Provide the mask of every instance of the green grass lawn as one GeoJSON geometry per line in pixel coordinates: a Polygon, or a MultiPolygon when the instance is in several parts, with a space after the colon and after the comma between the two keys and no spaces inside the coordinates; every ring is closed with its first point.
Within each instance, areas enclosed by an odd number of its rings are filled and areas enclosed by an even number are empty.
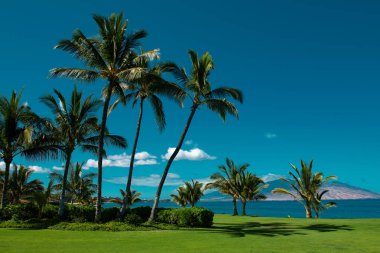
{"type": "Polygon", "coordinates": [[[73,231],[0,229],[0,252],[8,253],[15,252],[69,252],[73,253],[98,252],[162,252],[166,253],[177,252],[261,252],[283,252],[287,253],[306,252],[356,252],[380,252],[380,219],[325,219],[315,220],[276,218],[248,217],[234,217],[226,215],[216,215],[214,220],[215,224],[212,228],[204,229],[163,230],[149,231],[114,232],[92,231],[87,232],[73,231]]]}

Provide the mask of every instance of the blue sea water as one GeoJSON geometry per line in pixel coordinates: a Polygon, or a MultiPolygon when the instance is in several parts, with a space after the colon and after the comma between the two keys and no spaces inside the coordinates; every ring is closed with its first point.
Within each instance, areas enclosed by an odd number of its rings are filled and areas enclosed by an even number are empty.
{"type": "MultiPolygon", "coordinates": [[[[336,200],[337,205],[336,207],[332,207],[320,214],[320,218],[380,218],[380,199],[363,199],[361,200],[336,200]]],[[[256,202],[251,202],[247,203],[247,214],[264,217],[289,217],[301,218],[305,217],[305,211],[302,205],[296,201],[258,201],[256,202]]],[[[201,201],[196,205],[211,209],[214,213],[223,214],[232,214],[232,202],[228,201],[201,201]]],[[[175,203],[169,202],[161,202],[159,207],[174,208],[178,207],[175,203]]],[[[152,206],[152,202],[141,202],[136,204],[132,207],[145,206],[152,206]]],[[[104,207],[108,207],[115,206],[115,204],[105,202],[104,207]]],[[[238,210],[241,211],[241,206],[238,202],[238,210]]]]}

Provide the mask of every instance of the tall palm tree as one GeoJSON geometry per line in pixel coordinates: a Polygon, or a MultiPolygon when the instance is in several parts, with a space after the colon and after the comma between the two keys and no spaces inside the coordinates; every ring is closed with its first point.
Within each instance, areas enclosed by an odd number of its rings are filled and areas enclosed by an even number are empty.
{"type": "MultiPolygon", "coordinates": [[[[99,79],[106,79],[107,83],[103,90],[104,100],[102,115],[102,119],[99,133],[100,137],[98,145],[98,182],[96,212],[95,219],[98,223],[101,219],[102,183],[102,165],[104,149],[104,137],[109,110],[111,98],[113,94],[117,94],[121,102],[125,102],[123,86],[126,81],[139,77],[144,70],[140,68],[135,68],[131,61],[135,58],[132,52],[140,44],[140,40],[148,35],[142,30],[126,35],[128,22],[123,20],[123,14],[111,14],[111,17],[104,17],[94,14],[93,18],[97,24],[99,31],[99,37],[88,38],[78,29],[74,31],[71,40],[61,40],[55,48],[61,49],[72,54],[86,65],[89,68],[56,68],[51,70],[51,76],[55,77],[59,76],[87,82],[93,82],[99,79]]],[[[158,50],[153,50],[145,53],[140,57],[145,58],[158,58],[158,50]]]]}
{"type": "Polygon", "coordinates": [[[214,181],[206,185],[206,189],[216,189],[223,194],[228,195],[232,197],[233,207],[233,214],[234,216],[238,215],[237,204],[237,200],[239,197],[239,189],[238,191],[239,183],[240,173],[244,171],[248,168],[249,164],[244,164],[240,166],[235,165],[234,161],[226,157],[227,168],[225,165],[220,165],[219,168],[220,172],[214,173],[210,178],[214,181]]]}
{"type": "MultiPolygon", "coordinates": [[[[96,176],[96,173],[83,173],[83,163],[71,163],[68,175],[66,187],[67,194],[66,198],[72,203],[88,204],[92,202],[92,196],[96,191],[96,185],[93,181],[96,176]]],[[[50,173],[50,177],[53,181],[57,181],[54,188],[62,191],[64,179],[63,175],[57,172],[50,173]]]]}
{"type": "Polygon", "coordinates": [[[126,199],[130,198],[133,172],[136,151],[139,138],[141,125],[143,114],[144,102],[148,100],[155,114],[155,118],[160,131],[164,130],[166,123],[163,104],[160,98],[161,95],[174,100],[182,105],[182,102],[185,97],[185,93],[183,89],[176,84],[167,81],[162,78],[161,73],[163,70],[161,65],[158,64],[152,68],[149,64],[149,59],[140,57],[136,54],[135,66],[145,70],[145,72],[130,85],[127,86],[127,92],[125,99],[126,101],[133,100],[132,106],[139,102],[139,114],[137,122],[136,131],[130,162],[128,178],[126,188],[127,197],[122,205],[120,212],[120,216],[123,217],[127,208],[130,209],[126,199]]]}
{"type": "Polygon", "coordinates": [[[165,68],[173,73],[179,82],[183,84],[189,98],[191,98],[191,111],[178,143],[174,151],[169,158],[156,192],[155,198],[150,217],[151,221],[155,219],[157,209],[164,184],[171,165],[180,150],[196,111],[204,106],[217,113],[225,122],[226,118],[226,114],[230,114],[238,118],[238,111],[233,103],[227,100],[227,98],[233,98],[239,102],[243,102],[243,96],[240,90],[233,88],[222,87],[214,89],[212,88],[208,78],[214,66],[213,60],[210,54],[207,52],[199,59],[197,54],[193,50],[189,50],[189,53],[192,65],[191,74],[187,75],[185,70],[180,68],[172,63],[165,64],[165,68]]]}
{"type": "MultiPolygon", "coordinates": [[[[96,113],[103,101],[97,99],[93,99],[91,95],[84,99],[82,92],[77,91],[76,86],[71,94],[71,98],[68,102],[66,99],[58,90],[54,90],[57,99],[52,95],[48,95],[41,98],[42,102],[51,109],[52,113],[55,115],[54,122],[49,124],[50,139],[55,139],[57,145],[62,152],[65,163],[59,206],[59,217],[64,218],[64,207],[66,192],[66,184],[72,155],[76,148],[79,147],[84,151],[92,152],[96,154],[98,149],[97,143],[99,140],[98,129],[99,131],[98,120],[96,113]]],[[[109,135],[106,131],[105,140],[111,144],[121,147],[126,147],[126,142],[124,138],[119,136],[109,135]]]]}
{"type": "Polygon", "coordinates": [[[183,185],[176,189],[177,193],[178,194],[171,194],[170,196],[172,197],[172,201],[178,204],[179,206],[184,207],[188,204],[187,192],[184,186],[183,185]]]}
{"type": "Polygon", "coordinates": [[[266,199],[266,196],[260,192],[262,189],[268,187],[268,185],[264,183],[264,181],[260,178],[248,171],[242,170],[240,170],[238,184],[238,189],[239,197],[241,201],[242,205],[242,215],[245,216],[246,214],[246,205],[247,201],[252,200],[261,200],[266,199]]]}
{"type": "Polygon", "coordinates": [[[271,192],[275,193],[286,194],[291,196],[298,201],[304,206],[306,214],[306,218],[312,218],[312,206],[314,201],[320,197],[319,202],[324,194],[319,193],[318,191],[325,182],[332,179],[336,179],[336,176],[329,176],[323,179],[323,173],[319,172],[313,174],[312,170],[313,162],[312,160],[308,166],[304,161],[301,160],[301,172],[297,167],[292,164],[290,164],[293,169],[296,172],[294,173],[290,171],[289,173],[292,179],[282,178],[281,179],[289,184],[292,189],[292,191],[287,190],[283,188],[276,188],[271,192]],[[320,194],[319,197],[316,195],[320,194]]]}
{"type": "Polygon", "coordinates": [[[9,179],[9,192],[10,202],[13,204],[18,204],[23,202],[27,202],[35,192],[42,191],[43,189],[43,182],[37,179],[31,180],[31,176],[34,171],[21,165],[22,166],[14,166],[14,169],[9,179]]]}
{"type": "Polygon", "coordinates": [[[9,99],[3,96],[0,97],[0,159],[5,162],[4,182],[2,185],[1,208],[5,207],[7,203],[8,182],[9,178],[10,168],[14,158],[19,155],[35,160],[40,160],[51,157],[55,158],[57,155],[57,151],[54,146],[50,145],[44,137],[43,131],[39,131],[42,127],[40,119],[35,113],[33,113],[27,103],[22,104],[21,98],[22,94],[21,91],[18,95],[14,90],[9,99]]]}

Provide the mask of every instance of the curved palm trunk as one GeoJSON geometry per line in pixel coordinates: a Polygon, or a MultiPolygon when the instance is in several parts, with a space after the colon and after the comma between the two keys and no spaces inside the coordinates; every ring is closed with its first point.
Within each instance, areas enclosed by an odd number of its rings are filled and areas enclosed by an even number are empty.
{"type": "Polygon", "coordinates": [[[112,86],[111,84],[107,91],[107,96],[106,96],[103,108],[101,125],[99,137],[98,152],[98,172],[97,193],[96,208],[95,215],[95,222],[100,222],[101,220],[101,216],[102,194],[102,166],[104,150],[104,137],[106,126],[107,117],[112,91],[112,86]]]}
{"type": "Polygon", "coordinates": [[[246,216],[246,200],[242,200],[241,203],[242,201],[242,216],[246,216]]]}
{"type": "Polygon", "coordinates": [[[175,150],[171,156],[170,157],[165,168],[160,182],[158,186],[156,194],[150,216],[149,221],[153,221],[156,217],[156,213],[162,190],[163,187],[168,173],[171,165],[178,153],[181,147],[186,136],[188,130],[190,126],[192,120],[195,114],[197,107],[193,105],[192,109],[184,129],[180,139],[175,150]]]}
{"type": "Polygon", "coordinates": [[[72,151],[68,151],[66,155],[66,161],[64,171],[62,186],[61,194],[60,198],[58,214],[60,219],[64,218],[64,211],[65,197],[67,185],[67,180],[69,168],[71,161],[72,151]]]}
{"type": "Polygon", "coordinates": [[[4,181],[3,185],[2,194],[1,204],[0,208],[2,208],[6,207],[8,199],[7,198],[8,187],[9,181],[9,173],[10,169],[11,161],[5,161],[5,168],[4,181]]]}
{"type": "Polygon", "coordinates": [[[236,199],[234,196],[232,201],[233,203],[233,216],[237,216],[238,215],[237,204],[236,199]]]}
{"type": "Polygon", "coordinates": [[[131,197],[131,185],[133,172],[135,155],[136,153],[137,145],[140,133],[140,130],[143,112],[143,105],[144,99],[140,99],[140,110],[136,129],[136,133],[133,147],[131,157],[129,171],[127,184],[126,189],[126,197],[123,198],[123,201],[119,216],[124,217],[126,210],[130,208],[128,201],[131,197]]]}

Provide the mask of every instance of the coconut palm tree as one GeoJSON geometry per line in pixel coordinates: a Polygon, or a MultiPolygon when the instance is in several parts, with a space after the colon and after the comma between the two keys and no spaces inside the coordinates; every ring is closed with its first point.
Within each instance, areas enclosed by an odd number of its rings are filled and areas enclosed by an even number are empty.
{"type": "Polygon", "coordinates": [[[109,201],[112,203],[115,203],[120,205],[121,206],[122,206],[126,198],[127,200],[127,205],[132,206],[133,204],[141,201],[140,196],[142,195],[141,193],[134,190],[132,190],[130,195],[127,195],[127,194],[124,190],[120,189],[120,192],[122,197],[111,198],[109,201]]]}
{"type": "Polygon", "coordinates": [[[48,158],[55,158],[58,152],[54,145],[51,145],[45,137],[43,133],[45,131],[40,131],[43,127],[40,118],[34,113],[31,110],[27,103],[22,103],[21,99],[22,93],[21,91],[18,95],[14,90],[9,99],[3,96],[0,97],[0,159],[4,161],[5,165],[4,180],[2,185],[1,208],[5,207],[7,203],[7,198],[8,192],[10,167],[15,157],[19,155],[32,160],[40,160],[48,158]]]}
{"type": "Polygon", "coordinates": [[[233,207],[233,214],[234,216],[238,215],[237,204],[237,200],[239,197],[239,190],[238,192],[239,182],[240,173],[246,170],[249,165],[248,164],[244,164],[240,166],[236,166],[233,160],[226,158],[226,162],[227,166],[221,164],[219,167],[220,172],[215,173],[211,175],[210,179],[215,180],[214,181],[206,185],[206,189],[216,189],[223,194],[228,195],[232,197],[233,207]]]}
{"type": "MultiPolygon", "coordinates": [[[[126,193],[130,195],[131,191],[132,178],[136,151],[139,138],[141,125],[143,114],[144,102],[149,102],[155,114],[156,122],[160,131],[164,129],[166,124],[165,115],[162,100],[161,102],[160,95],[174,100],[182,105],[182,102],[185,97],[185,93],[183,89],[176,84],[164,80],[161,75],[162,71],[162,65],[158,64],[153,67],[150,66],[149,59],[140,57],[136,53],[136,58],[139,61],[134,61],[136,65],[135,66],[146,70],[144,74],[141,75],[141,77],[136,79],[132,84],[127,86],[127,92],[125,99],[126,101],[133,100],[132,106],[139,103],[139,114],[137,122],[135,138],[132,150],[130,162],[128,178],[126,188],[126,193]]],[[[120,217],[124,216],[126,209],[130,209],[127,203],[127,199],[131,196],[127,196],[120,210],[120,217]]]]}
{"type": "Polygon", "coordinates": [[[239,177],[237,181],[238,185],[237,187],[240,200],[242,204],[242,216],[246,216],[246,205],[247,201],[252,200],[261,200],[266,199],[266,196],[260,192],[262,189],[268,187],[268,185],[264,183],[264,181],[260,178],[248,171],[244,170],[240,170],[239,173],[239,177]]]}
{"type": "MultiPolygon", "coordinates": [[[[68,175],[66,187],[67,194],[66,199],[72,203],[88,204],[92,202],[92,196],[96,191],[96,185],[93,181],[96,176],[96,173],[83,173],[83,163],[71,163],[68,175]]],[[[64,176],[57,172],[51,172],[50,175],[51,180],[58,182],[54,186],[54,188],[62,191],[63,184],[64,180],[64,176]]]]}
{"type": "Polygon", "coordinates": [[[52,180],[50,180],[46,188],[41,190],[42,191],[37,191],[32,194],[32,202],[37,206],[39,215],[39,218],[41,218],[43,212],[46,206],[49,202],[51,198],[52,188],[53,190],[53,185],[54,181],[52,180]]]}
{"type": "MultiPolygon", "coordinates": [[[[107,83],[103,90],[104,103],[103,107],[101,124],[99,134],[100,136],[98,146],[98,188],[95,220],[99,222],[101,218],[102,184],[102,165],[104,149],[104,137],[106,128],[107,118],[110,112],[110,103],[112,95],[117,94],[121,102],[125,102],[124,97],[124,91],[123,87],[126,81],[138,78],[144,70],[140,68],[135,68],[132,60],[136,58],[132,52],[139,45],[142,38],[146,37],[147,33],[142,30],[127,35],[127,28],[128,22],[123,20],[123,14],[113,14],[109,17],[104,17],[94,14],[93,18],[97,24],[99,31],[99,36],[92,38],[88,38],[78,29],[74,31],[71,40],[61,40],[55,48],[64,50],[72,54],[77,58],[84,63],[87,68],[56,68],[51,70],[51,76],[56,77],[65,77],[86,82],[93,82],[99,79],[106,79],[107,83]]],[[[139,57],[153,59],[159,57],[158,50],[152,50],[145,53],[139,57]]]]}
{"type": "Polygon", "coordinates": [[[21,165],[22,166],[14,166],[14,169],[9,179],[9,188],[8,192],[9,196],[9,202],[13,204],[19,204],[23,202],[27,202],[35,192],[42,191],[43,189],[43,182],[37,179],[31,180],[31,176],[34,171],[21,165]]]}
{"type": "MultiPolygon", "coordinates": [[[[98,130],[99,131],[98,119],[96,113],[99,108],[102,104],[102,100],[94,99],[90,96],[83,98],[82,92],[77,91],[76,86],[71,94],[71,98],[68,102],[66,99],[58,90],[54,90],[54,93],[57,98],[52,95],[43,96],[41,100],[45,105],[49,107],[55,116],[54,121],[49,123],[49,128],[50,138],[55,140],[57,145],[62,152],[65,163],[59,207],[59,217],[64,218],[64,205],[66,193],[66,186],[72,154],[78,146],[84,151],[92,152],[96,154],[98,149],[97,144],[99,140],[98,130]]],[[[109,135],[106,131],[104,138],[106,142],[119,147],[126,147],[126,140],[122,137],[113,135],[109,135]]]]}
{"type": "Polygon", "coordinates": [[[233,88],[222,87],[214,89],[213,90],[208,78],[214,66],[213,60],[210,54],[207,52],[199,59],[197,54],[193,50],[189,50],[189,53],[192,65],[191,74],[187,75],[185,70],[180,68],[172,63],[168,63],[164,66],[166,70],[174,74],[176,78],[184,87],[187,93],[187,96],[191,98],[191,111],[178,143],[174,151],[168,160],[156,192],[155,198],[150,217],[151,221],[155,219],[157,209],[163,187],[171,165],[181,148],[194,116],[197,110],[204,106],[218,114],[224,122],[226,119],[226,115],[230,114],[238,118],[238,111],[233,103],[227,100],[227,98],[231,98],[241,102],[243,101],[243,96],[240,90],[233,88]]]}
{"type": "Polygon", "coordinates": [[[272,191],[273,193],[286,194],[292,196],[296,200],[301,203],[304,207],[306,212],[306,218],[312,218],[312,211],[313,201],[320,201],[324,193],[322,194],[318,192],[318,191],[325,182],[332,179],[336,179],[336,176],[329,176],[323,179],[323,173],[319,172],[313,174],[312,170],[313,162],[312,160],[308,166],[304,161],[301,160],[301,172],[297,167],[292,164],[290,164],[293,169],[296,172],[294,173],[290,171],[289,173],[292,179],[282,178],[280,179],[288,183],[291,187],[292,191],[287,190],[283,188],[276,188],[272,191]]]}
{"type": "Polygon", "coordinates": [[[185,186],[180,186],[177,190],[176,188],[177,194],[171,194],[170,196],[172,197],[172,201],[178,204],[179,206],[184,207],[188,204],[187,192],[185,188],[185,186]]]}
{"type": "Polygon", "coordinates": [[[322,198],[324,194],[325,194],[330,190],[324,190],[320,192],[317,192],[315,196],[315,197],[312,202],[312,206],[315,214],[315,218],[318,219],[319,217],[319,213],[331,207],[337,206],[335,202],[328,202],[326,203],[322,202],[322,198]]]}
{"type": "Polygon", "coordinates": [[[185,186],[187,201],[193,208],[195,205],[200,199],[204,194],[204,184],[197,181],[191,180],[191,182],[185,182],[185,186]]]}

